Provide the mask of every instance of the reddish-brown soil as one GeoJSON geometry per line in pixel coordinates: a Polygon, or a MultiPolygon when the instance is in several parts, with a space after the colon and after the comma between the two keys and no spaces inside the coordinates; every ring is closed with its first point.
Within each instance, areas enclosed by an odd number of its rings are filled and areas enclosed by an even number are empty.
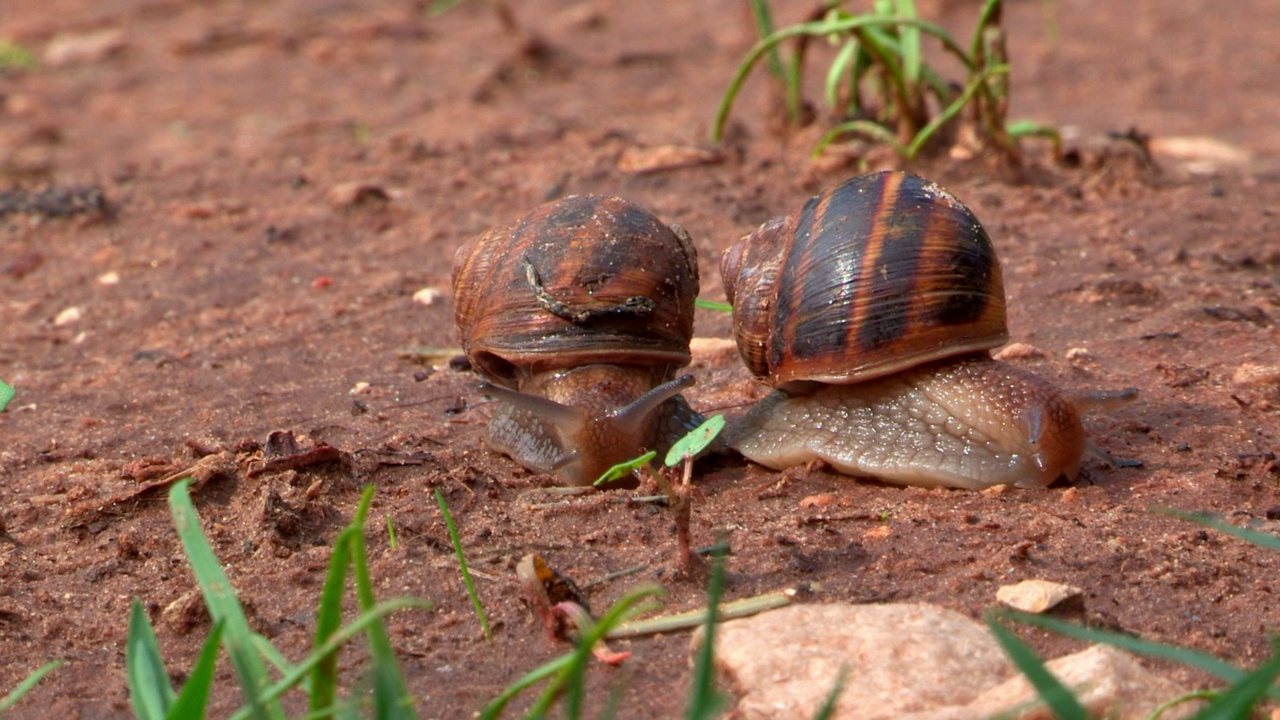
{"type": "MultiPolygon", "coordinates": [[[[396,614],[389,626],[423,717],[465,718],[526,671],[558,654],[520,601],[512,567],[534,550],[583,583],[644,563],[651,569],[588,589],[598,609],[639,583],[662,582],[673,610],[697,606],[703,587],[671,575],[675,540],[665,511],[621,503],[623,491],[534,510],[546,478],[533,476],[481,445],[486,414],[472,374],[412,362],[403,348],[456,346],[448,284],[453,251],[469,237],[563,193],[620,194],[689,229],[700,253],[704,297],[723,299],[715,267],[726,244],[858,168],[807,159],[813,130],[784,138],[770,132],[770,92],[762,74],[747,83],[719,163],[638,175],[619,169],[622,153],[668,145],[703,146],[719,96],[754,34],[739,0],[649,3],[601,0],[508,3],[516,25],[503,24],[495,3],[475,0],[433,19],[419,3],[332,1],[8,0],[0,13],[0,36],[44,53],[64,33],[83,44],[37,69],[0,73],[0,189],[99,186],[107,211],[60,218],[24,211],[0,217],[0,373],[19,393],[0,421],[0,691],[51,658],[66,661],[20,705],[14,717],[126,717],[129,713],[122,659],[130,599],[148,609],[173,676],[183,677],[207,629],[160,490],[137,494],[138,486],[225,451],[194,498],[207,532],[258,629],[292,659],[305,653],[330,546],[367,482],[377,486],[369,544],[378,594],[428,597],[437,609],[396,614]],[[338,461],[250,475],[253,453],[276,430],[341,451],[338,461]],[[448,496],[495,631],[492,644],[481,639],[431,491],[448,496]],[[86,35],[119,29],[105,50],[84,47],[86,35]],[[424,287],[445,291],[430,306],[412,299],[424,287]],[[393,550],[383,529],[390,519],[399,537],[393,550]]],[[[816,471],[769,472],[729,456],[700,463],[693,539],[705,545],[724,532],[730,544],[728,597],[806,585],[805,602],[922,600],[981,617],[1001,584],[1036,576],[1084,588],[1078,619],[1253,665],[1268,652],[1267,633],[1280,629],[1276,555],[1161,514],[1153,506],[1201,510],[1264,532],[1280,531],[1280,388],[1235,377],[1242,364],[1280,364],[1280,84],[1275,1],[1010,2],[1006,19],[1013,65],[1014,115],[1072,128],[1085,163],[1058,167],[1033,144],[1020,182],[986,162],[937,159],[913,168],[945,184],[983,219],[1004,260],[1013,338],[1043,350],[1044,358],[1014,361],[1066,387],[1139,388],[1140,401],[1086,422],[1097,445],[1142,466],[1113,468],[1089,458],[1076,485],[994,494],[897,488],[816,471]],[[1159,171],[1092,141],[1131,128],[1155,138],[1159,171]],[[1208,136],[1245,157],[1193,149],[1190,165],[1175,137],[1208,136]]],[[[623,668],[592,670],[599,697],[621,681],[623,718],[676,716],[687,685],[686,635],[634,641],[623,668]]],[[[759,395],[734,356],[697,363],[691,401],[702,410],[732,409],[759,395]]],[[[922,13],[966,34],[978,1],[920,2],[922,13]]],[[[238,702],[230,666],[222,668],[212,716],[225,716],[238,702]]],[[[705,313],[698,335],[728,337],[727,317],[705,313]]],[[[1028,632],[1039,651],[1060,655],[1071,642],[1028,632]]],[[[365,665],[359,644],[343,656],[350,685],[365,665]]],[[[778,5],[780,23],[802,18],[809,4],[778,5]]],[[[1153,665],[1175,679],[1204,681],[1178,667],[1153,665]]]]}

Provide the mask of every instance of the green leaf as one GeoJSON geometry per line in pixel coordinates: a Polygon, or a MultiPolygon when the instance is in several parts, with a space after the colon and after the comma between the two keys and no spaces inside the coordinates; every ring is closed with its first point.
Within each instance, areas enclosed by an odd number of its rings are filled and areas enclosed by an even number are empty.
{"type": "Polygon", "coordinates": [[[9,710],[45,676],[62,665],[63,661],[51,661],[34,671],[21,682],[9,693],[0,699],[0,713],[9,710]]]}
{"type": "Polygon", "coordinates": [[[680,463],[687,457],[695,457],[709,446],[724,428],[726,418],[722,415],[713,415],[672,445],[665,459],[666,466],[672,467],[680,463]]]}
{"type": "Polygon", "coordinates": [[[0,411],[3,411],[16,394],[16,392],[14,388],[0,379],[0,411]]]}
{"type": "Polygon", "coordinates": [[[219,622],[213,628],[203,645],[198,659],[180,693],[170,709],[168,716],[169,720],[201,720],[205,716],[210,690],[215,674],[223,625],[219,622]]]}
{"type": "Polygon", "coordinates": [[[989,628],[1010,658],[1035,689],[1045,703],[1053,712],[1058,720],[1091,720],[1088,711],[1082,706],[1069,689],[1054,677],[1030,648],[1011,631],[1001,625],[993,616],[986,620],[989,628]]]}
{"type": "Polygon", "coordinates": [[[597,486],[617,480],[630,474],[635,470],[644,466],[650,462],[656,455],[656,451],[649,451],[638,457],[628,461],[614,465],[592,484],[597,486]]]}
{"type": "Polygon", "coordinates": [[[131,608],[126,640],[126,673],[128,680],[130,700],[138,720],[162,720],[167,717],[174,702],[175,693],[170,683],[152,626],[141,603],[135,598],[131,608]]]}
{"type": "Polygon", "coordinates": [[[283,711],[278,703],[263,703],[261,693],[271,684],[265,665],[254,646],[253,635],[234,589],[204,535],[188,493],[189,478],[178,482],[170,489],[169,500],[173,521],[185,553],[196,577],[213,621],[224,625],[223,641],[237,674],[244,695],[255,717],[260,719],[285,720],[283,711]]]}

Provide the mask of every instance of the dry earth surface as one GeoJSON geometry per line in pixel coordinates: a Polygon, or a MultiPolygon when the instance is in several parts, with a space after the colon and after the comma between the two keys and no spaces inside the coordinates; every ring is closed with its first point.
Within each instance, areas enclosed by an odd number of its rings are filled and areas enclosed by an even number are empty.
{"type": "MultiPolygon", "coordinates": [[[[623,490],[536,510],[547,482],[482,447],[486,409],[471,374],[414,362],[403,348],[455,346],[448,281],[453,251],[470,236],[564,193],[620,194],[689,229],[700,254],[703,296],[722,300],[717,256],[733,240],[859,169],[846,161],[808,161],[814,130],[783,137],[770,130],[770,88],[762,75],[749,81],[717,163],[643,174],[624,172],[620,157],[669,145],[703,147],[719,95],[754,37],[745,2],[551,1],[508,3],[474,0],[433,18],[422,2],[315,0],[4,0],[0,36],[36,51],[41,67],[0,72],[0,189],[99,187],[106,209],[62,217],[15,211],[0,217],[0,374],[19,394],[0,418],[0,689],[52,658],[67,661],[13,712],[13,717],[127,717],[123,658],[129,601],[143,601],[175,678],[191,665],[207,627],[161,491],[139,488],[203,460],[207,481],[193,494],[207,532],[258,629],[292,658],[306,652],[329,548],[367,482],[377,486],[370,551],[378,594],[429,597],[437,608],[394,615],[389,627],[423,717],[466,718],[516,678],[559,653],[522,604],[512,570],[521,555],[537,550],[583,584],[643,563],[644,572],[588,587],[598,609],[640,583],[664,583],[671,610],[698,606],[703,585],[672,575],[675,540],[665,511],[625,503],[623,490]],[[482,640],[430,492],[438,487],[450,500],[496,633],[482,640]],[[301,459],[267,442],[276,430],[337,452],[301,459]],[[393,550],[382,528],[389,519],[399,535],[393,550]]],[[[1261,660],[1280,621],[1276,555],[1149,510],[1153,506],[1209,511],[1238,526],[1280,532],[1280,384],[1240,369],[1280,364],[1280,81],[1280,5],[1273,1],[1026,0],[1007,7],[1015,116],[1068,128],[1085,161],[1077,167],[1056,165],[1032,143],[1021,179],[980,160],[935,159],[912,168],[946,185],[983,219],[1003,259],[1013,338],[1045,353],[1016,362],[1066,387],[1139,388],[1141,401],[1086,422],[1097,445],[1140,466],[1113,468],[1089,458],[1076,485],[992,494],[900,488],[804,469],[777,474],[726,456],[700,463],[693,532],[699,545],[728,534],[728,597],[803,586],[803,602],[929,601],[980,618],[1002,584],[1038,576],[1085,589],[1075,620],[1189,646],[1248,666],[1261,660]],[[1152,137],[1158,169],[1095,139],[1133,128],[1152,137]]],[[[592,671],[595,703],[622,682],[621,717],[675,717],[687,686],[686,636],[636,640],[623,667],[592,671]]],[[[762,393],[731,355],[699,360],[690,400],[702,410],[736,412],[762,393]]],[[[978,1],[922,0],[921,13],[967,35],[978,1]]],[[[211,716],[224,717],[239,703],[230,667],[222,667],[211,716]]],[[[1074,642],[1028,630],[1024,635],[1046,656],[1076,649],[1074,642]]],[[[704,312],[697,334],[728,338],[728,317],[704,312]]],[[[342,657],[351,684],[366,662],[358,644],[342,657]]],[[[778,3],[779,23],[803,18],[810,4],[778,3]]],[[[1156,662],[1166,676],[1198,684],[1205,678],[1156,662]]]]}

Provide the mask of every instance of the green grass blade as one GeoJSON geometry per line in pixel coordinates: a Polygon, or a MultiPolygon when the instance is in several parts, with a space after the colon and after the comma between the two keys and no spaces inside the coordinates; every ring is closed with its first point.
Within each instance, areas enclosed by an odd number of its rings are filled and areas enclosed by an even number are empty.
{"type": "Polygon", "coordinates": [[[721,312],[732,312],[732,306],[726,303],[721,303],[700,298],[695,298],[695,307],[705,309],[721,312]]]}
{"type": "Polygon", "coordinates": [[[449,511],[443,494],[436,488],[435,493],[436,500],[446,524],[465,585],[480,623],[483,634],[486,640],[492,642],[492,637],[486,614],[476,591],[473,579],[469,571],[455,524],[449,511]]]}
{"type": "Polygon", "coordinates": [[[276,703],[263,703],[259,695],[271,684],[265,664],[254,648],[253,635],[235,592],[203,533],[188,493],[189,478],[175,484],[170,490],[169,499],[173,521],[185,553],[196,577],[213,621],[224,625],[224,644],[231,659],[246,699],[257,719],[284,720],[283,709],[276,703]]]}
{"type": "MultiPolygon", "coordinates": [[[[368,625],[366,635],[370,645],[371,665],[375,717],[380,720],[396,718],[416,719],[417,715],[410,703],[410,696],[384,624],[379,622],[368,625]]],[[[357,596],[362,610],[367,612],[376,606],[366,553],[364,527],[374,490],[373,485],[365,489],[351,524],[362,529],[349,537],[357,596]]]]}
{"type": "Polygon", "coordinates": [[[984,41],[988,28],[994,25],[1002,10],[1002,0],[986,0],[980,12],[971,42],[969,55],[973,58],[980,58],[984,52],[984,41]]]}
{"type": "Polygon", "coordinates": [[[716,716],[728,699],[716,691],[714,681],[714,642],[719,607],[723,588],[724,562],[722,553],[712,558],[712,565],[708,580],[707,603],[708,611],[704,625],[702,645],[699,649],[692,674],[690,697],[686,709],[686,720],[708,720],[716,716]]]}
{"type": "Polygon", "coordinates": [[[1091,720],[1088,711],[1080,704],[1071,691],[1053,676],[1032,650],[1011,631],[1003,626],[994,617],[989,617],[987,623],[991,631],[1012,661],[1028,680],[1045,703],[1052,711],[1058,720],[1091,720]]]}
{"type": "Polygon", "coordinates": [[[1008,73],[1008,66],[1002,65],[989,68],[972,79],[958,98],[957,98],[918,132],[906,149],[906,158],[911,159],[916,158],[920,151],[937,130],[949,122],[970,102],[977,91],[984,86],[987,80],[994,75],[1008,73]]]}
{"type": "MultiPolygon", "coordinates": [[[[350,557],[350,537],[362,530],[356,526],[349,526],[339,534],[334,546],[316,617],[316,629],[313,641],[313,648],[322,647],[340,629],[342,618],[342,602],[350,557]]],[[[338,668],[338,656],[336,652],[324,656],[311,671],[311,690],[309,698],[309,707],[313,711],[332,706],[336,699],[338,668]]]]}
{"type": "Polygon", "coordinates": [[[838,703],[839,699],[843,693],[847,683],[850,672],[848,664],[842,666],[835,683],[824,700],[823,704],[815,715],[813,720],[831,720],[834,716],[838,703]]]}
{"type": "Polygon", "coordinates": [[[0,714],[10,709],[17,703],[42,679],[48,674],[62,665],[63,661],[51,661],[31,673],[10,692],[0,699],[0,714]]]}
{"type": "MultiPolygon", "coordinates": [[[[763,38],[771,35],[774,31],[774,27],[770,8],[767,0],[748,0],[759,36],[763,38]]],[[[784,73],[780,59],[775,47],[767,56],[766,63],[769,73],[779,79],[783,79],[784,73]]]]}
{"type": "Polygon", "coordinates": [[[1264,548],[1280,551],[1280,537],[1270,534],[1246,529],[1235,526],[1205,514],[1190,513],[1173,509],[1161,508],[1154,508],[1155,512],[1171,516],[1218,530],[1264,548]]]}
{"type": "Polygon", "coordinates": [[[128,681],[130,701],[138,720],[161,720],[167,717],[176,697],[168,676],[153,628],[141,603],[135,598],[131,607],[126,640],[126,674],[128,681]]]}
{"type": "MultiPolygon", "coordinates": [[[[908,25],[900,25],[900,31],[903,80],[908,88],[913,91],[919,86],[921,75],[922,59],[921,32],[919,28],[908,25]]],[[[913,0],[898,0],[896,11],[899,19],[918,20],[918,14],[913,0]]]]}
{"type": "Polygon", "coordinates": [[[844,79],[850,72],[859,48],[856,38],[850,38],[841,47],[831,64],[826,75],[824,85],[824,94],[828,108],[834,108],[838,106],[840,89],[845,85],[844,79]]]}
{"type": "Polygon", "coordinates": [[[907,149],[898,144],[893,133],[883,126],[868,120],[854,120],[837,125],[829,130],[818,143],[813,152],[814,156],[820,155],[824,149],[842,135],[851,134],[860,134],[868,136],[875,141],[886,145],[894,149],[899,155],[905,155],[907,149]]]}
{"type": "Polygon", "coordinates": [[[0,411],[3,411],[14,397],[16,393],[15,389],[0,379],[0,411]]]}
{"type": "Polygon", "coordinates": [[[491,701],[480,713],[478,720],[496,720],[512,699],[528,688],[546,679],[561,674],[574,658],[574,654],[564,654],[536,668],[520,678],[491,701]]]}
{"type": "Polygon", "coordinates": [[[632,590],[609,607],[593,627],[582,632],[576,647],[568,656],[570,660],[564,669],[552,681],[529,713],[529,717],[542,717],[566,688],[577,687],[579,692],[585,677],[585,669],[592,656],[592,650],[605,636],[608,632],[637,613],[647,611],[651,606],[642,602],[645,598],[663,594],[663,590],[656,586],[645,586],[632,590]]]}
{"type": "Polygon", "coordinates": [[[167,716],[169,720],[200,720],[204,718],[210,692],[216,669],[216,665],[219,652],[223,625],[219,623],[215,625],[203,644],[201,652],[193,669],[182,689],[170,708],[167,716]]]}
{"type": "MultiPolygon", "coordinates": [[[[411,608],[429,609],[433,606],[428,601],[410,598],[395,598],[378,604],[373,609],[363,612],[340,630],[332,635],[323,645],[317,648],[305,659],[296,665],[293,671],[279,680],[261,696],[264,701],[275,700],[297,685],[322,661],[335,653],[344,645],[358,635],[368,631],[369,627],[379,624],[384,617],[399,610],[411,608]]],[[[249,708],[242,708],[231,716],[231,720],[247,720],[251,712],[249,708]]]]}
{"type": "Polygon", "coordinates": [[[1233,720],[1251,717],[1252,712],[1272,687],[1280,673],[1280,643],[1273,642],[1273,653],[1270,658],[1222,693],[1206,707],[1194,716],[1193,720],[1233,720]]]}
{"type": "Polygon", "coordinates": [[[1144,656],[1161,658],[1196,668],[1214,675],[1228,682],[1237,682],[1245,675],[1245,671],[1210,655],[1189,649],[1140,639],[1128,635],[1078,626],[1052,617],[1010,610],[999,612],[998,617],[1007,617],[1018,622],[1042,628],[1066,636],[1095,643],[1103,643],[1144,656]]]}

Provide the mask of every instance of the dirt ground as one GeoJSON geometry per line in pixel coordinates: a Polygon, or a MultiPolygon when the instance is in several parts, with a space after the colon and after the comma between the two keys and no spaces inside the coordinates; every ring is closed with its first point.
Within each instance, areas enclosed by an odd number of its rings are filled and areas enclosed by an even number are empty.
{"type": "MultiPolygon", "coordinates": [[[[7,0],[0,11],[0,36],[35,50],[41,67],[0,73],[0,189],[97,187],[106,206],[62,217],[19,211],[0,216],[0,374],[19,394],[0,419],[0,691],[51,658],[67,661],[21,704],[13,717],[128,717],[123,658],[129,601],[144,602],[172,672],[180,680],[207,631],[161,490],[138,494],[139,487],[204,460],[210,479],[193,494],[207,532],[259,631],[294,659],[307,648],[329,548],[367,482],[377,486],[370,545],[378,594],[428,597],[437,609],[396,614],[389,625],[423,717],[466,718],[520,675],[559,653],[521,603],[512,568],[534,550],[584,584],[640,564],[646,571],[589,586],[597,609],[641,583],[663,582],[670,610],[696,607],[703,586],[671,576],[675,540],[665,511],[623,503],[623,490],[536,510],[547,484],[481,445],[486,411],[471,374],[415,362],[405,348],[456,346],[448,281],[454,250],[471,236],[565,193],[620,194],[687,228],[699,250],[704,297],[721,301],[718,253],[732,241],[858,168],[807,156],[813,131],[782,137],[769,130],[770,89],[762,74],[748,82],[718,162],[642,175],[619,169],[624,154],[669,145],[703,147],[723,87],[755,36],[743,1],[637,3],[620,0],[510,2],[514,25],[484,0],[429,18],[423,2],[315,0],[7,0]],[[455,514],[496,635],[482,640],[430,492],[442,488],[455,514]],[[327,444],[331,461],[306,465],[268,439],[290,432],[304,450],[327,444]],[[384,521],[393,521],[400,544],[390,548],[384,521]]],[[[1007,6],[1015,116],[1060,125],[1085,152],[1081,167],[1057,166],[1032,142],[1020,182],[979,161],[936,159],[913,168],[947,186],[982,218],[1003,258],[1013,338],[1045,352],[1016,362],[1068,388],[1139,388],[1139,402],[1086,421],[1096,444],[1141,466],[1114,468],[1089,458],[1076,485],[995,494],[898,488],[815,470],[773,473],[729,456],[699,465],[694,543],[730,540],[728,598],[802,585],[804,602],[927,600],[980,618],[1002,584],[1037,576],[1085,589],[1077,620],[1176,643],[1251,666],[1267,654],[1267,633],[1280,630],[1276,555],[1149,510],[1156,506],[1209,511],[1236,525],[1280,533],[1280,387],[1240,369],[1280,364],[1280,45],[1275,1],[1026,0],[1007,6]],[[1158,169],[1094,141],[1129,129],[1151,136],[1158,169]]],[[[678,715],[688,677],[686,635],[633,641],[623,667],[593,671],[597,702],[623,683],[622,718],[678,715]]],[[[732,412],[761,394],[733,356],[695,363],[694,406],[732,412]]],[[[923,0],[921,12],[966,35],[978,0],[923,0]]],[[[227,665],[211,716],[223,717],[239,702],[227,665]]],[[[703,312],[697,335],[729,337],[727,316],[703,312]]],[[[1047,656],[1073,649],[1072,642],[1030,631],[1025,634],[1047,656]]],[[[777,3],[780,24],[804,17],[811,3],[777,3]]],[[[358,645],[343,656],[353,684],[365,658],[358,645]]],[[[1167,664],[1157,670],[1193,684],[1204,679],[1167,664]]]]}

